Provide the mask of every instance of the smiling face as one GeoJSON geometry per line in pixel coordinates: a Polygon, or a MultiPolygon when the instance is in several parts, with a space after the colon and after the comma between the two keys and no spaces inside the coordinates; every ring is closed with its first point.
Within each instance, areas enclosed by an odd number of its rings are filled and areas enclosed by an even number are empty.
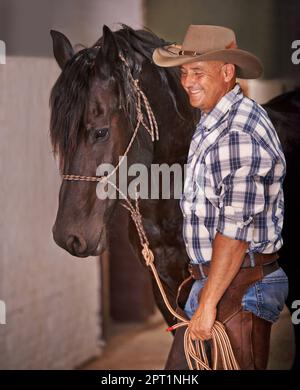
{"type": "Polygon", "coordinates": [[[217,103],[228,91],[232,89],[235,84],[235,66],[232,64],[226,64],[220,61],[201,61],[184,64],[181,67],[181,83],[183,87],[188,94],[191,106],[198,108],[203,112],[207,113],[213,109],[217,103]]]}

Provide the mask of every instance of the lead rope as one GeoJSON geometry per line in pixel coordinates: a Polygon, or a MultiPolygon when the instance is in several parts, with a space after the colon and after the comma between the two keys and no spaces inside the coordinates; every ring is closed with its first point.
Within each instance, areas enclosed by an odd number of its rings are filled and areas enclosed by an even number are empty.
{"type": "Polygon", "coordinates": [[[218,321],[215,321],[212,331],[212,342],[214,354],[212,358],[213,366],[211,369],[209,365],[205,347],[204,341],[200,340],[191,340],[190,331],[188,327],[189,323],[186,319],[178,314],[171,306],[165,292],[154,263],[154,257],[153,253],[149,247],[149,243],[143,226],[141,213],[140,213],[137,195],[135,201],[135,208],[125,195],[113,182],[106,180],[108,184],[112,185],[124,198],[125,204],[121,203],[121,205],[129,211],[132,219],[135,224],[142,248],[142,254],[146,264],[151,270],[167,308],[174,317],[182,322],[172,325],[172,329],[176,329],[183,326],[187,326],[184,336],[184,350],[189,369],[206,370],[217,369],[219,358],[221,358],[222,366],[224,370],[239,370],[239,366],[233,353],[229,338],[222,323],[218,321]]]}
{"type": "Polygon", "coordinates": [[[146,96],[139,86],[138,79],[133,78],[130,71],[129,65],[125,58],[120,54],[120,58],[125,65],[128,71],[128,76],[131,82],[137,97],[136,109],[137,113],[137,123],[130,141],[122,157],[114,169],[108,175],[102,176],[62,175],[63,180],[100,182],[104,185],[108,184],[115,188],[126,202],[120,204],[129,211],[132,219],[136,227],[142,248],[142,254],[146,264],[150,268],[152,272],[166,306],[172,315],[180,321],[180,322],[172,326],[172,330],[181,327],[186,326],[184,337],[184,349],[187,362],[190,369],[205,370],[216,370],[218,365],[220,357],[224,370],[238,370],[239,367],[232,350],[231,344],[224,327],[219,321],[215,321],[212,331],[212,343],[213,347],[212,368],[210,367],[205,349],[204,341],[200,340],[192,340],[189,328],[189,321],[177,313],[170,304],[154,264],[154,257],[153,253],[149,247],[149,243],[143,226],[141,212],[140,214],[137,192],[134,207],[125,194],[109,179],[117,170],[128,153],[133,143],[141,123],[151,136],[152,142],[159,139],[158,126],[154,115],[148,100],[146,96]],[[145,123],[142,108],[142,102],[146,110],[149,126],[145,123]]]}

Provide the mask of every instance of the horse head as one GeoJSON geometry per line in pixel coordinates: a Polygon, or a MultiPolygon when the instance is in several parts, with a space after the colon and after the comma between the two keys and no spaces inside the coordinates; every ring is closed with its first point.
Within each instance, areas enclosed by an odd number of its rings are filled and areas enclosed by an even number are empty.
{"type": "MultiPolygon", "coordinates": [[[[128,27],[119,30],[119,35],[110,31],[109,27],[103,26],[103,36],[92,46],[75,53],[69,40],[60,32],[52,31],[54,57],[61,69],[61,73],[52,90],[50,100],[51,111],[50,134],[54,152],[58,156],[61,175],[65,178],[69,175],[92,177],[106,164],[117,166],[119,159],[124,153],[133,135],[139,116],[139,112],[136,79],[142,74],[142,68],[146,67],[145,76],[141,80],[141,88],[161,88],[161,75],[154,65],[150,63],[152,50],[149,46],[151,34],[147,32],[136,33],[128,27]],[[143,45],[146,38],[148,45],[146,49],[143,45]],[[132,41],[129,45],[130,36],[132,41]]],[[[53,229],[53,237],[57,244],[77,257],[96,256],[104,250],[107,244],[107,226],[116,205],[116,199],[97,197],[97,182],[63,180],[60,188],[59,203],[56,220],[53,229]]],[[[147,120],[145,117],[127,154],[127,163],[141,163],[149,167],[153,158],[153,143],[145,128],[147,120]]],[[[162,42],[158,38],[151,43],[153,48],[162,42]]]]}

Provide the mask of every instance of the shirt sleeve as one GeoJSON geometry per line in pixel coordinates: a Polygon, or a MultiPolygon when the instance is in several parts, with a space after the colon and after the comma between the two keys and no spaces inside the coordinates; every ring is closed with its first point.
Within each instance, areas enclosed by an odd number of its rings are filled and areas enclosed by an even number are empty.
{"type": "Polygon", "coordinates": [[[242,131],[232,130],[221,139],[209,153],[206,158],[206,162],[219,202],[219,216],[218,220],[217,231],[224,235],[234,239],[252,242],[254,224],[254,218],[266,208],[265,191],[266,185],[272,171],[272,158],[268,152],[249,134],[242,131]]]}

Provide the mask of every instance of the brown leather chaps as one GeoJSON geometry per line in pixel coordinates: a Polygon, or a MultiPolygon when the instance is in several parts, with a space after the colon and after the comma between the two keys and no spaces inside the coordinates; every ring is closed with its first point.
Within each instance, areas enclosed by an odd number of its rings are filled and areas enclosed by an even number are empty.
{"type": "MultiPolygon", "coordinates": [[[[252,313],[242,309],[242,299],[244,294],[251,285],[264,277],[262,265],[258,265],[251,268],[241,268],[239,272],[236,276],[218,304],[217,313],[217,319],[224,324],[227,333],[232,346],[233,351],[241,370],[263,370],[267,368],[270,341],[271,323],[256,316],[252,313]]],[[[167,370],[185,370],[189,369],[185,356],[183,342],[185,327],[181,327],[176,330],[173,342],[167,361],[165,368],[167,370]]],[[[191,276],[182,283],[179,289],[177,299],[177,307],[176,311],[183,316],[187,317],[182,309],[187,299],[194,280],[191,276]]],[[[210,342],[208,340],[206,343],[209,357],[210,342]]],[[[223,369],[219,365],[217,369],[223,369]]]]}

